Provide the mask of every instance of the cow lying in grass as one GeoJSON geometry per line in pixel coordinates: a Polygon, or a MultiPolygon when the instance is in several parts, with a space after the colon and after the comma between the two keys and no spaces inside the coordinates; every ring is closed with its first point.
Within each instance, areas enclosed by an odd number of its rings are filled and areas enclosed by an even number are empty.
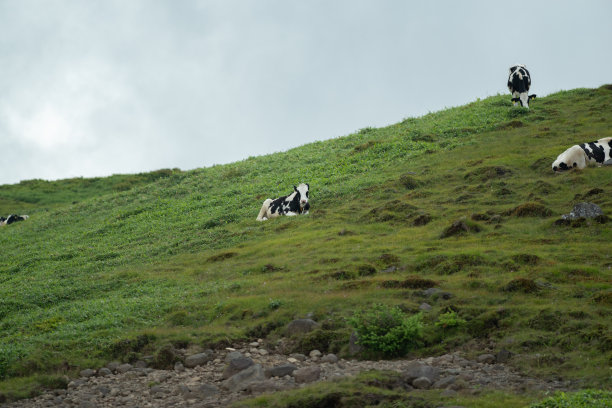
{"type": "Polygon", "coordinates": [[[29,216],[27,215],[16,215],[12,214],[7,217],[8,218],[2,217],[0,215],[0,226],[8,225],[14,223],[14,222],[23,221],[29,218],[29,216]]]}
{"type": "Polygon", "coordinates": [[[556,160],[552,164],[552,168],[554,172],[568,170],[573,168],[582,169],[591,163],[596,164],[600,166],[604,164],[612,164],[611,160],[612,142],[612,137],[606,137],[596,141],[572,146],[558,156],[556,160]]]}
{"type": "Polygon", "coordinates": [[[307,214],[310,207],[308,202],[309,198],[309,184],[303,184],[303,183],[296,187],[294,185],[294,191],[289,195],[274,199],[266,199],[263,204],[257,218],[258,221],[263,221],[275,217],[283,215],[290,216],[294,216],[300,214],[307,214]]]}

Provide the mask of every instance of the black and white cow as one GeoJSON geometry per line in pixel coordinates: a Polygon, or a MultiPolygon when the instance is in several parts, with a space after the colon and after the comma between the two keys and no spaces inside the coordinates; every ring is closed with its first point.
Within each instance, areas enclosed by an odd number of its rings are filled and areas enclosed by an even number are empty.
{"type": "Polygon", "coordinates": [[[596,141],[572,146],[558,156],[556,160],[552,164],[552,168],[555,172],[568,170],[574,168],[581,169],[585,168],[588,164],[592,163],[600,166],[604,164],[612,164],[611,152],[612,150],[612,137],[606,137],[596,141]]]}
{"type": "Polygon", "coordinates": [[[512,95],[512,101],[515,107],[519,102],[524,107],[529,108],[528,104],[530,100],[536,98],[536,94],[528,95],[531,83],[531,78],[529,72],[524,65],[518,63],[517,65],[510,67],[508,81],[507,85],[512,95]]]}
{"type": "Polygon", "coordinates": [[[8,225],[14,223],[14,222],[23,221],[29,218],[29,216],[27,215],[16,215],[12,214],[5,218],[0,216],[0,226],[8,225]]]}
{"type": "Polygon", "coordinates": [[[283,215],[290,216],[294,216],[300,214],[307,214],[310,207],[309,202],[309,184],[303,183],[296,187],[294,185],[294,191],[289,195],[274,199],[266,199],[263,204],[257,218],[258,221],[263,221],[275,217],[283,215]]]}

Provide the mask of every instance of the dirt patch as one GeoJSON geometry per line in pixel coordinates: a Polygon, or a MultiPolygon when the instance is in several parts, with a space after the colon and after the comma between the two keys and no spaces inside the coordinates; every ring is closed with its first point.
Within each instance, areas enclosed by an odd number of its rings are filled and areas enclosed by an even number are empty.
{"type": "Polygon", "coordinates": [[[233,257],[239,254],[232,252],[224,252],[209,257],[207,260],[209,262],[217,262],[225,260],[233,257]]]}
{"type": "Polygon", "coordinates": [[[466,174],[464,177],[466,180],[479,181],[483,182],[488,180],[492,180],[496,179],[503,178],[510,176],[513,172],[510,168],[503,166],[484,166],[476,169],[466,174]]]}
{"type": "Polygon", "coordinates": [[[533,280],[526,278],[517,278],[512,280],[501,289],[504,291],[511,292],[534,293],[538,292],[539,288],[537,284],[533,280]]]}
{"type": "Polygon", "coordinates": [[[509,209],[501,214],[507,216],[526,217],[540,217],[542,218],[551,216],[553,214],[552,211],[543,205],[538,203],[529,202],[520,205],[512,209],[509,209]]]}

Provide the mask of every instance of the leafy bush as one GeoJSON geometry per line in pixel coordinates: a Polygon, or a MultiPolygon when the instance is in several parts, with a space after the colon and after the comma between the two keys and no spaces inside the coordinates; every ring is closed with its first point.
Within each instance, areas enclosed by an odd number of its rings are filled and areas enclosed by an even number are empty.
{"type": "Polygon", "coordinates": [[[364,311],[358,312],[349,320],[349,324],[356,329],[358,336],[358,343],[368,350],[381,352],[385,355],[390,357],[403,355],[405,352],[418,346],[422,337],[422,332],[423,326],[421,313],[409,317],[402,312],[398,307],[393,307],[380,304],[375,304],[369,309],[364,311]]]}
{"type": "Polygon", "coordinates": [[[438,320],[435,322],[435,326],[440,327],[444,329],[447,329],[464,326],[467,323],[465,319],[459,317],[455,311],[449,311],[438,316],[438,320]]]}
{"type": "Polygon", "coordinates": [[[562,392],[554,397],[550,397],[540,402],[530,405],[530,408],[603,408],[612,406],[612,391],[585,390],[579,392],[568,394],[562,392]]]}

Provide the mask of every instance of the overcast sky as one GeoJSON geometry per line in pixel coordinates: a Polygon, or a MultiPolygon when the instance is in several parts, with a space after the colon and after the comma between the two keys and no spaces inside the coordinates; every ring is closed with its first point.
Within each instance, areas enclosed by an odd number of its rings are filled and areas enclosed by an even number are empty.
{"type": "Polygon", "coordinates": [[[35,178],[49,179],[101,176],[178,167],[184,170],[231,162],[352,133],[366,126],[378,127],[499,93],[506,94],[507,68],[516,63],[525,63],[532,74],[532,92],[542,96],[563,89],[598,86],[612,82],[612,0],[551,1],[265,0],[0,0],[0,185],[35,178]]]}

